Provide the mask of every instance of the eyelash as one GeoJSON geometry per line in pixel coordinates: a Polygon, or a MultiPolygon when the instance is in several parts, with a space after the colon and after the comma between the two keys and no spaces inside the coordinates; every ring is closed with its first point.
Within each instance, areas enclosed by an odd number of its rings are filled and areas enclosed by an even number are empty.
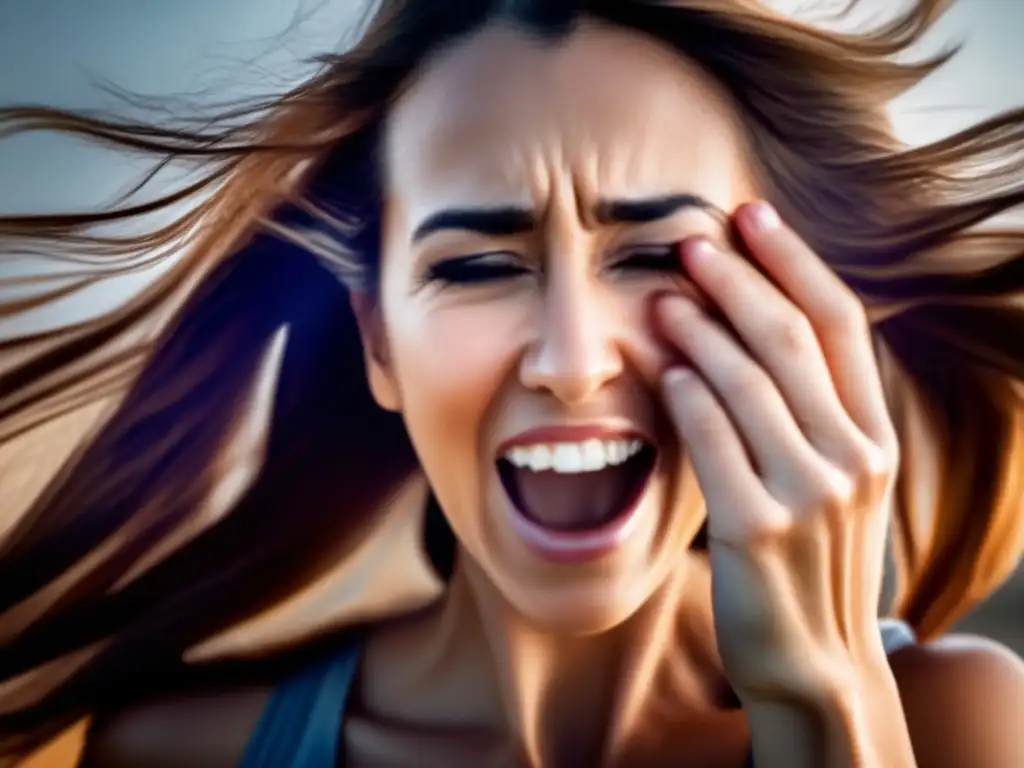
{"type": "MultiPolygon", "coordinates": [[[[494,261],[501,253],[483,253],[454,258],[432,264],[422,279],[424,284],[436,282],[446,285],[471,285],[513,279],[529,273],[530,269],[507,261],[494,261]]],[[[660,246],[637,246],[629,256],[616,260],[611,264],[612,268],[640,269],[674,273],[681,273],[681,264],[678,254],[678,244],[660,246]]]]}
{"type": "Polygon", "coordinates": [[[507,261],[501,262],[493,260],[499,254],[491,253],[472,255],[450,259],[432,264],[427,271],[423,283],[435,282],[447,285],[455,285],[476,284],[511,279],[529,273],[529,269],[507,261]]]}

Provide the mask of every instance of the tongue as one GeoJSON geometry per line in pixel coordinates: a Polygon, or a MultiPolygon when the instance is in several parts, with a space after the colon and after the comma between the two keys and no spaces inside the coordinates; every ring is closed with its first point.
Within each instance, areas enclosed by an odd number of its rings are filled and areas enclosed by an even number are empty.
{"type": "Polygon", "coordinates": [[[634,474],[625,464],[606,468],[599,471],[576,474],[563,474],[552,471],[535,472],[528,469],[515,470],[520,505],[524,514],[546,527],[563,530],[580,530],[595,527],[611,520],[622,511],[634,474]]]}

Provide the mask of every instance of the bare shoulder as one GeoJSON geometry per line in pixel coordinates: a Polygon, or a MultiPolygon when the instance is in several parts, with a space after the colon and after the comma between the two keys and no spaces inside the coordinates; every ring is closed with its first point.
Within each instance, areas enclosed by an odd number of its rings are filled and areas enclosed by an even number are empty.
{"type": "Polygon", "coordinates": [[[932,643],[904,648],[892,655],[891,660],[918,762],[921,767],[970,765],[978,768],[1024,766],[1024,733],[1021,728],[1024,717],[1024,661],[1005,646],[985,638],[967,635],[952,635],[932,643]]]}
{"type": "Polygon", "coordinates": [[[270,687],[247,687],[238,689],[176,696],[140,703],[122,711],[111,713],[97,718],[89,732],[81,764],[82,768],[177,768],[185,765],[233,768],[238,765],[270,694],[270,687]]]}

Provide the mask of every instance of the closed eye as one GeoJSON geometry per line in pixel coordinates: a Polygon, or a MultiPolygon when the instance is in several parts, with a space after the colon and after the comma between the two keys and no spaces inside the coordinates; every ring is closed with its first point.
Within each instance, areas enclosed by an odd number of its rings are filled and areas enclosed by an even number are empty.
{"type": "Polygon", "coordinates": [[[609,266],[614,269],[635,270],[667,272],[678,274],[682,272],[682,263],[680,257],[678,244],[674,243],[669,245],[647,245],[635,246],[625,249],[616,255],[609,266]]]}
{"type": "MultiPolygon", "coordinates": [[[[491,283],[519,278],[532,272],[515,253],[508,252],[486,252],[447,259],[430,264],[421,280],[421,284],[439,283],[443,285],[470,285],[491,283]]],[[[665,272],[675,274],[683,272],[677,244],[668,245],[644,245],[629,247],[616,254],[609,267],[616,270],[665,272]]]]}
{"type": "Polygon", "coordinates": [[[422,280],[424,284],[437,282],[446,285],[469,285],[494,282],[516,278],[531,272],[515,254],[507,252],[487,252],[489,253],[473,254],[439,261],[429,266],[422,280]]]}

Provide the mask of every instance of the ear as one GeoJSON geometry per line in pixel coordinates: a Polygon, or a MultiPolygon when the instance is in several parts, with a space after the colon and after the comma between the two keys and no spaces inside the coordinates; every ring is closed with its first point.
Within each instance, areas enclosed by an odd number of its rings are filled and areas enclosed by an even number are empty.
{"type": "Polygon", "coordinates": [[[376,298],[360,291],[353,290],[349,293],[351,307],[359,327],[369,388],[377,404],[383,409],[394,412],[401,412],[401,400],[390,362],[389,352],[378,302],[376,298]]]}

